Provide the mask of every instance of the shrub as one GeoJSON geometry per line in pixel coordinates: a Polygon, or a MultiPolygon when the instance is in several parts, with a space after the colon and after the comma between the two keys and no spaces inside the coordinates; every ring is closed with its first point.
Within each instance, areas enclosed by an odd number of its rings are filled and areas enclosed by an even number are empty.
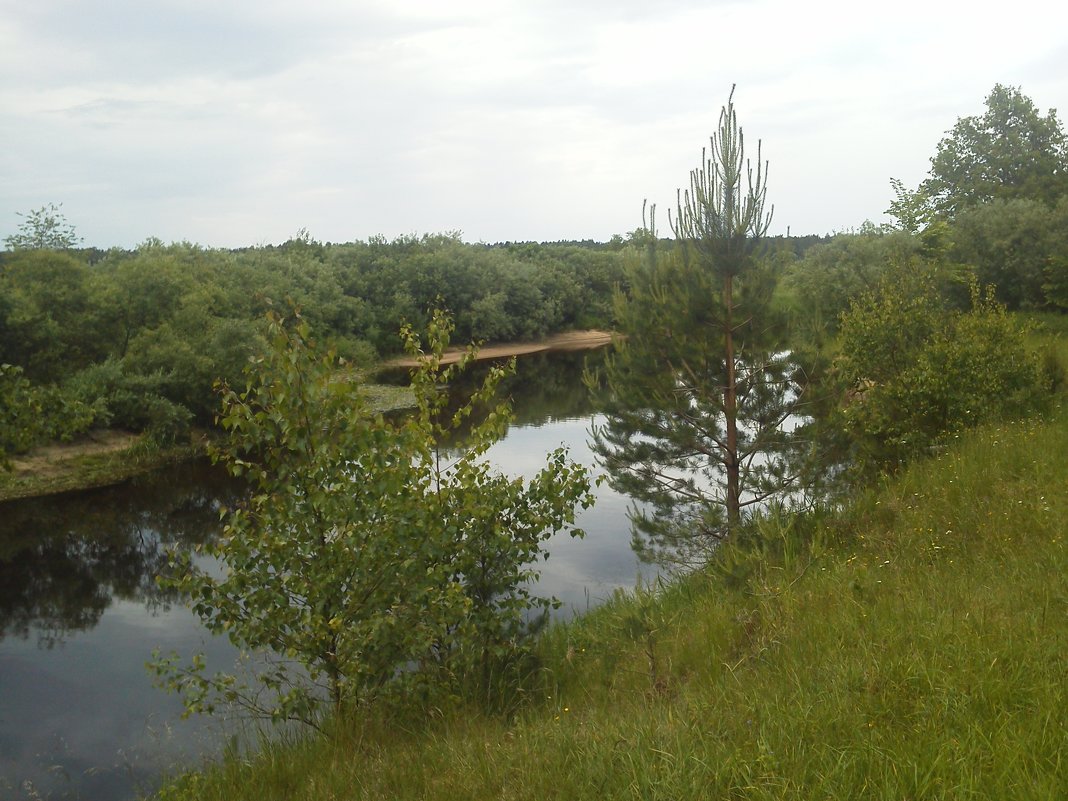
{"type": "Polygon", "coordinates": [[[842,356],[837,366],[845,397],[838,420],[852,438],[854,463],[863,472],[894,467],[930,449],[959,431],[989,421],[1019,417],[1043,407],[1051,395],[1039,356],[1027,347],[1025,331],[993,298],[992,290],[983,291],[971,283],[971,309],[948,312],[928,273],[895,273],[882,282],[877,290],[864,294],[843,317],[841,332],[842,356]]]}
{"type": "Polygon", "coordinates": [[[226,566],[222,572],[196,569],[188,556],[175,555],[175,578],[166,583],[189,594],[194,610],[212,631],[225,632],[240,649],[264,653],[265,667],[248,683],[228,674],[206,675],[202,657],[183,667],[176,656],[155,656],[154,668],[165,685],[182,693],[188,711],[214,711],[218,702],[235,703],[256,714],[318,726],[326,700],[339,716],[398,683],[426,687],[439,683],[489,692],[500,666],[508,666],[524,648],[520,637],[525,613],[551,603],[532,598],[525,587],[547,536],[573,527],[576,504],[591,504],[588,473],[558,449],[529,484],[495,474],[482,456],[510,420],[506,405],[493,406],[461,453],[445,453],[443,444],[478,405],[488,403],[505,370],[493,367],[485,383],[454,412],[449,411],[446,385],[474,354],[458,366],[443,368],[440,360],[452,329],[449,319],[435,313],[429,326],[427,353],[410,329],[406,331],[407,349],[421,364],[412,374],[417,410],[395,421],[371,411],[360,388],[339,371],[333,353],[317,353],[305,324],[270,318],[271,350],[250,369],[244,392],[224,387],[221,423],[230,436],[217,455],[233,473],[252,479],[249,501],[227,511],[224,532],[210,552],[226,566]]]}

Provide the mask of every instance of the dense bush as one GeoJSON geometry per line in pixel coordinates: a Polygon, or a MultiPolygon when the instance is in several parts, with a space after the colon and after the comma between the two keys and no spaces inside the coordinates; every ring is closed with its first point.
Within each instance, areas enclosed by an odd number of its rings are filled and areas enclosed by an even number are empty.
{"type": "Polygon", "coordinates": [[[97,396],[86,397],[75,388],[52,385],[35,385],[25,378],[20,367],[0,364],[0,465],[11,455],[24,453],[36,445],[51,441],[69,441],[95,427],[106,425],[110,422],[110,415],[103,399],[97,396]]]}
{"type": "Polygon", "coordinates": [[[848,309],[853,299],[877,286],[885,272],[894,266],[910,262],[920,251],[922,244],[919,238],[902,231],[885,231],[872,228],[855,234],[839,234],[829,241],[809,248],[801,259],[790,266],[784,281],[785,287],[792,301],[795,324],[811,331],[832,334],[837,331],[839,316],[848,309]]]}
{"type": "Polygon", "coordinates": [[[234,475],[248,476],[253,491],[247,501],[228,511],[223,535],[209,550],[228,570],[207,572],[194,566],[187,551],[173,557],[182,564],[171,584],[183,591],[210,630],[227,634],[239,648],[266,653],[267,666],[246,687],[232,675],[207,676],[202,657],[183,667],[176,658],[157,655],[155,668],[167,686],[182,692],[188,711],[213,711],[217,702],[237,703],[255,714],[318,725],[325,710],[342,717],[390,686],[471,690],[489,701],[504,670],[526,651],[522,635],[527,613],[551,605],[528,592],[545,538],[573,527],[576,507],[592,504],[589,473],[558,448],[530,482],[498,475],[483,456],[510,421],[508,408],[491,397],[506,370],[492,367],[484,383],[454,412],[443,389],[466,364],[440,366],[452,327],[444,314],[433,315],[425,344],[406,329],[407,351],[421,362],[411,375],[418,408],[410,415],[391,421],[370,409],[358,385],[340,379],[335,354],[318,351],[306,325],[271,319],[271,349],[249,371],[245,391],[224,390],[222,424],[228,435],[218,454],[234,475]],[[490,410],[469,432],[469,448],[442,460],[443,444],[479,405],[490,410]]]}
{"type": "MultiPolygon", "coordinates": [[[[214,381],[237,382],[248,360],[264,352],[261,319],[274,305],[299,307],[313,329],[347,359],[361,366],[401,349],[397,332],[405,321],[418,327],[426,325],[430,308],[442,305],[452,311],[460,341],[532,338],[578,326],[607,326],[611,323],[610,293],[621,276],[621,253],[571,244],[494,246],[465,244],[452,234],[324,245],[304,235],[282,245],[230,252],[148,240],[132,252],[25,250],[0,253],[0,362],[20,368],[20,381],[29,382],[63,436],[105,424],[149,432],[163,441],[182,436],[191,423],[210,425],[217,409],[214,381]]],[[[47,427],[35,424],[27,442],[47,438],[47,427]]]]}
{"type": "Polygon", "coordinates": [[[162,444],[173,442],[188,434],[193,415],[186,407],[163,396],[165,377],[160,373],[143,374],[126,372],[121,361],[110,359],[99,364],[90,366],[71,377],[64,385],[64,393],[78,403],[92,406],[95,412],[93,423],[147,433],[153,441],[162,444]]]}
{"type": "Polygon", "coordinates": [[[862,471],[892,468],[963,430],[985,422],[1021,416],[1048,403],[1049,389],[1039,357],[1026,345],[1025,332],[995,299],[972,283],[970,309],[949,310],[931,270],[898,270],[890,272],[876,289],[860,296],[842,318],[841,355],[836,369],[845,395],[838,418],[853,443],[853,463],[862,471]]]}
{"type": "Polygon", "coordinates": [[[1030,199],[997,200],[972,208],[958,215],[951,225],[952,246],[951,255],[954,260],[972,266],[981,284],[995,286],[997,298],[1010,309],[1058,308],[1068,311],[1068,196],[1054,207],[1030,199]]]}

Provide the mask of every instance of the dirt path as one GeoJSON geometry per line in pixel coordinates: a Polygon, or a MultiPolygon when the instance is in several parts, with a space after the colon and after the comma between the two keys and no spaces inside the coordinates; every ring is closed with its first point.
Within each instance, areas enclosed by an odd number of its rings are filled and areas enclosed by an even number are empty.
{"type": "MultiPolygon", "coordinates": [[[[589,349],[609,344],[614,336],[609,332],[597,330],[586,330],[563,333],[550,336],[536,342],[516,343],[508,343],[497,345],[486,345],[479,349],[477,360],[498,359],[547,351],[563,351],[589,349]]],[[[443,354],[442,363],[449,364],[458,361],[466,350],[462,348],[451,348],[443,354]]],[[[387,361],[386,367],[411,367],[416,365],[416,361],[408,356],[387,361]]]]}

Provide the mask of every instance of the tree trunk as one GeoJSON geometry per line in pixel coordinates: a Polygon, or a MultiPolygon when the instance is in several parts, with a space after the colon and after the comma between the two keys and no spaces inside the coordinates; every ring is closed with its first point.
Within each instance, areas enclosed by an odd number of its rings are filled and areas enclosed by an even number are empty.
{"type": "Polygon", "coordinates": [[[737,385],[733,335],[733,297],[732,276],[729,271],[724,280],[725,331],[724,354],[726,365],[726,385],[724,391],[724,410],[726,434],[726,451],[724,458],[726,477],[727,534],[732,534],[741,520],[740,483],[740,467],[738,455],[737,408],[737,385]]]}

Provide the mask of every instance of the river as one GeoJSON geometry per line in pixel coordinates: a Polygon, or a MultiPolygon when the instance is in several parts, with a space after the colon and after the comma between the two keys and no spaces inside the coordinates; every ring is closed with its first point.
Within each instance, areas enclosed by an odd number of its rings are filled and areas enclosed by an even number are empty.
{"type": "MultiPolygon", "coordinates": [[[[246,726],[210,718],[181,719],[179,700],[154,687],[144,664],[154,648],[186,654],[205,651],[209,666],[230,667],[237,653],[227,641],[209,636],[180,600],[159,592],[154,580],[166,543],[192,544],[215,535],[219,526],[219,506],[239,496],[242,486],[206,462],[192,462],[145,475],[113,488],[0,504],[0,798],[123,801],[153,790],[162,775],[216,756],[232,735],[251,736],[246,726]]],[[[594,414],[581,381],[582,353],[527,355],[505,390],[514,398],[516,421],[488,456],[504,474],[531,476],[543,465],[545,454],[563,443],[576,461],[595,466],[586,441],[594,414]]],[[[580,612],[610,596],[615,589],[633,587],[639,572],[647,572],[631,551],[626,498],[603,485],[596,489],[597,503],[577,520],[588,536],[580,540],[563,535],[550,539],[536,591],[561,599],[563,616],[580,612]]]]}

